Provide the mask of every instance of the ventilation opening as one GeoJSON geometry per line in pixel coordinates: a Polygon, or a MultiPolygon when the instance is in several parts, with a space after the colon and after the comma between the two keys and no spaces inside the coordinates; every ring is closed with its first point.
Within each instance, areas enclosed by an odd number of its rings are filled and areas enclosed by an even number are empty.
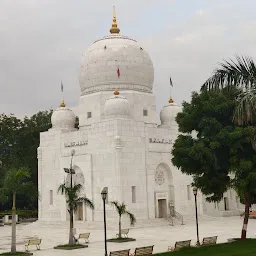
{"type": "Polygon", "coordinates": [[[87,112],[87,119],[91,118],[92,117],[92,113],[91,112],[87,112]]]}
{"type": "Polygon", "coordinates": [[[53,190],[50,190],[50,205],[53,205],[53,190]]]}
{"type": "Polygon", "coordinates": [[[132,203],[136,203],[136,187],[134,186],[132,186],[132,203]]]}
{"type": "Polygon", "coordinates": [[[143,111],[143,116],[148,116],[148,111],[149,110],[145,109],[143,111]]]}

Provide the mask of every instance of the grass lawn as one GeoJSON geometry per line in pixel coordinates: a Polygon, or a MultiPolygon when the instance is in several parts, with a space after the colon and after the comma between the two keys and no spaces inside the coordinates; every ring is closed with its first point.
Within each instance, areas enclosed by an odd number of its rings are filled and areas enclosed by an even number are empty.
{"type": "Polygon", "coordinates": [[[59,245],[53,248],[55,249],[70,250],[78,249],[87,248],[88,246],[89,245],[81,244],[74,244],[72,245],[66,244],[62,245],[59,245]]]}
{"type": "Polygon", "coordinates": [[[33,253],[25,252],[17,252],[15,253],[7,252],[5,253],[0,253],[1,256],[14,256],[18,255],[19,256],[24,256],[22,255],[26,256],[29,255],[33,255],[33,253]]]}
{"type": "Polygon", "coordinates": [[[136,241],[136,239],[132,238],[127,238],[121,237],[123,238],[116,238],[108,239],[107,242],[111,242],[120,243],[127,242],[136,241]]]}
{"type": "Polygon", "coordinates": [[[159,256],[190,256],[255,256],[256,254],[256,239],[248,239],[244,241],[239,241],[231,243],[212,245],[214,246],[204,246],[197,248],[196,247],[192,248],[185,248],[175,252],[169,252],[157,254],[159,256]]]}

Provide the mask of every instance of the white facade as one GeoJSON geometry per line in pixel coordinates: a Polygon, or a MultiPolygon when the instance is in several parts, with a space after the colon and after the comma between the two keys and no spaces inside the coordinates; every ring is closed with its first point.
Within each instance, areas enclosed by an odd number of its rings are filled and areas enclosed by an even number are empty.
{"type": "MultiPolygon", "coordinates": [[[[38,177],[40,197],[39,202],[39,220],[67,220],[68,214],[64,196],[57,193],[58,186],[66,180],[66,175],[62,168],[70,168],[71,150],[75,148],[76,152],[73,159],[73,166],[75,170],[74,181],[84,184],[84,194],[93,201],[96,208],[92,211],[81,204],[74,218],[81,220],[98,221],[103,220],[103,208],[101,192],[104,187],[108,187],[108,202],[115,201],[124,202],[137,219],[150,219],[169,216],[172,210],[184,215],[194,214],[194,195],[191,187],[192,177],[183,174],[171,164],[171,152],[173,144],[178,134],[178,129],[175,118],[180,109],[172,100],[163,108],[159,117],[156,111],[156,104],[155,97],[152,92],[154,76],[153,64],[148,54],[135,40],[122,36],[117,33],[113,33],[96,42],[84,53],[80,73],[80,78],[81,95],[79,105],[79,129],[75,129],[75,115],[63,104],[52,114],[52,127],[49,131],[41,133],[38,151],[38,177]]],[[[236,195],[228,192],[225,200],[226,210],[223,202],[218,205],[206,203],[202,195],[198,195],[199,214],[222,215],[225,211],[231,215],[235,214],[240,206],[236,201],[236,195]]],[[[108,203],[106,207],[107,213],[107,218],[117,218],[113,208],[108,203]]]]}

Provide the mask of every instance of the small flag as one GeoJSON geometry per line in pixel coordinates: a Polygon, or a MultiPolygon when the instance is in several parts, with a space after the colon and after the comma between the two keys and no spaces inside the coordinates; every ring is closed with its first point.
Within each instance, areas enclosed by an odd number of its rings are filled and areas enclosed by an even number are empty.
{"type": "Polygon", "coordinates": [[[171,77],[170,78],[170,86],[173,87],[173,85],[171,77]]]}
{"type": "Polygon", "coordinates": [[[61,90],[63,93],[63,84],[61,79],[61,90]]]}
{"type": "Polygon", "coordinates": [[[117,73],[119,79],[120,76],[120,71],[118,66],[117,73]]]}

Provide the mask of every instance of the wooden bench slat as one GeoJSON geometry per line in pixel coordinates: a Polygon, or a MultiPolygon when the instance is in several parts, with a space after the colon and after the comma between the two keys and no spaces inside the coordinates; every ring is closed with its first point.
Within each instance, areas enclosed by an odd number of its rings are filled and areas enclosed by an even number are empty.
{"type": "MultiPolygon", "coordinates": [[[[121,235],[126,235],[124,236],[128,237],[129,229],[121,229],[121,235]]],[[[117,233],[116,236],[117,238],[119,235],[119,233],[117,233]]]]}
{"type": "Polygon", "coordinates": [[[89,241],[90,233],[80,233],[78,239],[77,240],[79,243],[79,239],[85,239],[85,243],[89,243],[89,241]]]}
{"type": "Polygon", "coordinates": [[[110,256],[129,256],[130,249],[125,250],[115,251],[110,252],[110,256]]]}
{"type": "Polygon", "coordinates": [[[79,238],[89,238],[90,234],[91,233],[81,233],[80,235],[79,233],[79,238]]]}
{"type": "Polygon", "coordinates": [[[36,245],[37,250],[40,250],[40,246],[42,239],[29,239],[27,243],[25,245],[25,250],[28,251],[28,246],[31,245],[36,245]]]}
{"type": "Polygon", "coordinates": [[[153,249],[154,245],[153,246],[139,247],[135,249],[135,251],[134,256],[149,255],[151,255],[153,253],[153,249]]]}
{"type": "Polygon", "coordinates": [[[203,238],[202,245],[207,245],[216,244],[217,240],[217,236],[213,236],[211,237],[207,237],[203,238]]]}
{"type": "Polygon", "coordinates": [[[183,248],[192,246],[191,245],[191,240],[186,240],[184,241],[177,241],[175,244],[174,248],[170,246],[168,247],[168,251],[173,250],[177,250],[183,248]]]}

